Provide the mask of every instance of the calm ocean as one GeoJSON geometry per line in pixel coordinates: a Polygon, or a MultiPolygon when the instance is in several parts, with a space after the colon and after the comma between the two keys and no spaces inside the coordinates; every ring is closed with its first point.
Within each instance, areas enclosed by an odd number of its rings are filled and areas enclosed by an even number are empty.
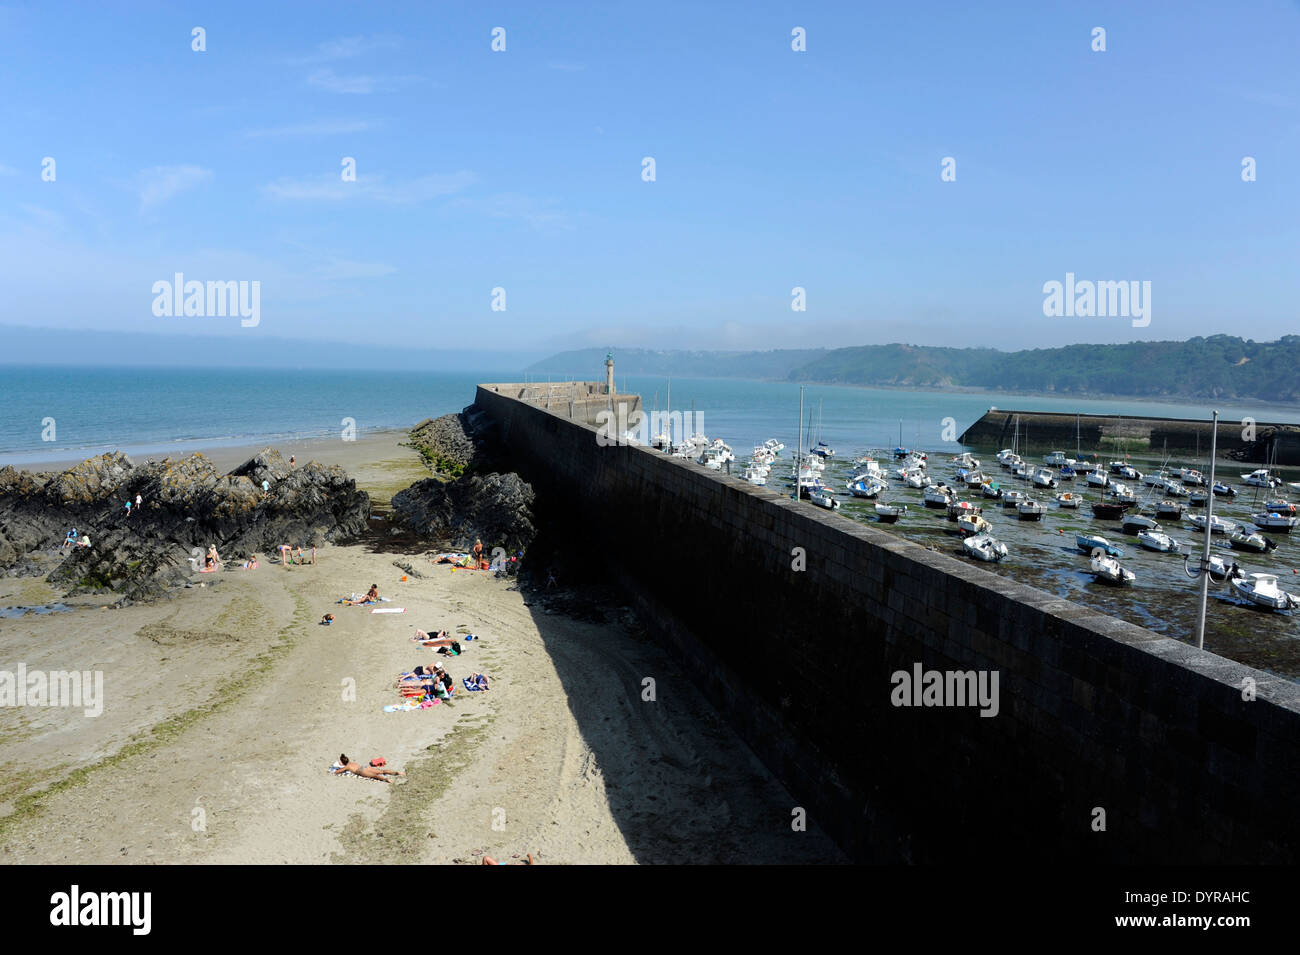
{"type": "MultiPolygon", "coordinates": [[[[518,371],[428,372],[319,371],[231,369],[103,369],[0,366],[0,465],[96,454],[114,448],[137,454],[338,434],[345,418],[353,418],[358,432],[409,427],[421,419],[459,410],[472,401],[476,382],[523,379],[518,371]],[[42,440],[49,418],[54,419],[54,441],[42,440]]],[[[997,395],[932,393],[811,385],[805,391],[805,425],[820,426],[820,439],[844,454],[876,447],[891,448],[901,440],[933,451],[959,450],[960,446],[944,439],[945,419],[952,418],[958,434],[992,406],[1021,409],[1208,418],[1209,405],[997,395]]],[[[694,408],[701,431],[729,442],[740,456],[769,436],[795,448],[799,414],[799,385],[729,379],[675,379],[671,384],[672,409],[686,412],[694,408]]],[[[1300,421],[1300,408],[1220,403],[1223,420],[1300,421]]],[[[640,392],[647,410],[667,408],[669,383],[664,379],[619,375],[618,389],[640,392]]],[[[805,436],[805,449],[817,438],[805,436]]]]}

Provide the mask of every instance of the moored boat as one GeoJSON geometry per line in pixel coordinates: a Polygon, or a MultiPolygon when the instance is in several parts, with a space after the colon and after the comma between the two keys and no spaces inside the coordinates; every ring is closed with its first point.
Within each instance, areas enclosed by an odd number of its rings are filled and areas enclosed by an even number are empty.
{"type": "Polygon", "coordinates": [[[1009,552],[1005,544],[985,533],[966,538],[963,542],[963,547],[968,554],[976,559],[988,562],[997,562],[1007,557],[1009,552]]]}
{"type": "Polygon", "coordinates": [[[1236,531],[1232,532],[1227,536],[1232,549],[1264,553],[1277,548],[1277,543],[1257,532],[1240,526],[1236,531]]]}
{"type": "Polygon", "coordinates": [[[1092,534],[1076,533],[1076,545],[1078,549],[1086,553],[1091,553],[1095,550],[1099,549],[1106,554],[1116,557],[1123,556],[1122,549],[1110,543],[1107,539],[1100,535],[1092,534]]]}
{"type": "Polygon", "coordinates": [[[1280,611],[1300,608],[1300,598],[1280,588],[1276,574],[1256,573],[1247,575],[1235,575],[1230,578],[1229,585],[1238,596],[1256,605],[1267,609],[1280,611]]]}
{"type": "Polygon", "coordinates": [[[1159,552],[1177,552],[1181,546],[1179,542],[1168,535],[1158,530],[1145,530],[1138,534],[1139,544],[1146,549],[1159,552]]]}
{"type": "MultiPolygon", "coordinates": [[[[1217,534],[1226,535],[1240,527],[1236,522],[1215,515],[1208,518],[1211,535],[1217,534]]],[[[1207,516],[1200,514],[1186,516],[1187,522],[1200,531],[1204,532],[1207,524],[1207,516]]]]}
{"type": "Polygon", "coordinates": [[[907,506],[903,504],[889,503],[876,503],[875,508],[878,520],[883,523],[895,523],[903,513],[907,510],[907,506]]]}
{"type": "Polygon", "coordinates": [[[1130,513],[1123,516],[1122,527],[1126,533],[1137,534],[1143,531],[1161,531],[1161,526],[1155,518],[1136,513],[1130,513]]]}
{"type": "Polygon", "coordinates": [[[1127,502],[1092,502],[1091,509],[1093,516],[1102,519],[1120,519],[1126,510],[1134,505],[1127,502]]]}
{"type": "Polygon", "coordinates": [[[1038,521],[1042,519],[1045,512],[1045,508],[1043,504],[1033,499],[1028,498],[1017,505],[1017,512],[1019,520],[1027,520],[1038,521]]]}
{"type": "Polygon", "coordinates": [[[1274,512],[1264,512],[1252,514],[1252,520],[1257,527],[1279,533],[1289,533],[1300,521],[1300,517],[1274,512]]]}
{"type": "Polygon", "coordinates": [[[1090,560],[1090,568],[1095,577],[1099,581],[1117,585],[1127,585],[1132,584],[1136,576],[1134,572],[1122,566],[1116,558],[1102,554],[1097,554],[1090,560]]]}

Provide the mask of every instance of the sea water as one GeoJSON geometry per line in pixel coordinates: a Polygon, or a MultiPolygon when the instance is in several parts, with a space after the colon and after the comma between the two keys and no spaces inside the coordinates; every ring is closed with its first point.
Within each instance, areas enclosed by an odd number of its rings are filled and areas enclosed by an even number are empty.
{"type": "MultiPolygon", "coordinates": [[[[195,449],[335,435],[351,424],[357,433],[411,426],[425,418],[457,411],[473,401],[475,384],[485,381],[523,381],[527,376],[518,369],[423,372],[138,368],[27,368],[0,365],[0,465],[86,457],[114,449],[130,453],[182,453],[195,449]]],[[[1055,412],[1209,418],[1209,404],[892,390],[809,384],[804,390],[803,449],[820,440],[843,455],[900,444],[936,452],[959,451],[955,437],[993,406],[1055,412]]],[[[695,413],[693,430],[724,439],[741,456],[770,436],[784,442],[793,456],[800,428],[800,385],[788,382],[684,378],[671,380],[671,410],[695,413]]],[[[669,411],[670,381],[660,377],[617,376],[617,390],[641,393],[645,410],[669,411]]],[[[1263,421],[1300,421],[1300,408],[1243,403],[1218,403],[1225,426],[1247,416],[1263,421]]],[[[590,377],[604,378],[599,368],[590,377]]]]}

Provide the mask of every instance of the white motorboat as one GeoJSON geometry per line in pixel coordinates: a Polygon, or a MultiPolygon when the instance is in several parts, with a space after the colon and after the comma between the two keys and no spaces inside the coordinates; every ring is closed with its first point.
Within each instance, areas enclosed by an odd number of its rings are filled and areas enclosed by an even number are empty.
{"type": "Polygon", "coordinates": [[[1212,487],[1212,491],[1215,496],[1223,496],[1236,497],[1238,493],[1236,489],[1232,487],[1225,482],[1221,481],[1216,481],[1212,487]]]}
{"type": "Polygon", "coordinates": [[[774,438],[770,438],[765,441],[763,446],[774,456],[778,456],[785,447],[783,443],[774,438]]]}
{"type": "Polygon", "coordinates": [[[876,503],[875,508],[878,520],[883,523],[895,523],[899,518],[907,509],[906,505],[890,503],[876,503]]]}
{"type": "Polygon", "coordinates": [[[978,469],[980,466],[980,461],[969,452],[964,452],[952,458],[951,462],[955,468],[978,469]]]}
{"type": "Polygon", "coordinates": [[[1270,470],[1266,468],[1262,468],[1242,475],[1242,480],[1246,485],[1271,489],[1281,484],[1280,479],[1273,476],[1270,470]]]}
{"type": "MultiPolygon", "coordinates": [[[[1211,535],[1217,534],[1226,535],[1239,528],[1237,523],[1216,515],[1209,518],[1210,530],[1211,535]]],[[[1206,515],[1198,514],[1186,516],[1186,521],[1204,533],[1207,523],[1206,515]]]]}
{"type": "Polygon", "coordinates": [[[1001,498],[1003,494],[1003,490],[999,484],[992,482],[987,482],[982,485],[981,492],[983,497],[993,499],[1001,498]]]}
{"type": "Polygon", "coordinates": [[[1198,470],[1184,467],[1177,470],[1178,477],[1185,485],[1204,486],[1206,482],[1204,475],[1198,470]]]}
{"type": "Polygon", "coordinates": [[[1191,491],[1189,494],[1189,506],[1196,507],[1205,507],[1210,496],[1208,492],[1202,490],[1200,491],[1191,491]]]}
{"type": "Polygon", "coordinates": [[[1134,572],[1122,566],[1116,558],[1099,554],[1092,557],[1090,564],[1090,568],[1096,579],[1100,581],[1116,585],[1128,585],[1133,583],[1136,576],[1134,572]]]}
{"type": "Polygon", "coordinates": [[[1012,470],[1023,463],[1020,455],[1009,449],[1005,449],[997,454],[997,459],[999,463],[1003,468],[1012,470]]]}
{"type": "Polygon", "coordinates": [[[957,521],[958,527],[963,536],[973,536],[991,532],[992,524],[977,513],[968,513],[959,517],[957,521]]]}
{"type": "Polygon", "coordinates": [[[841,506],[839,501],[832,495],[829,489],[823,486],[820,486],[812,489],[809,493],[809,499],[813,504],[823,508],[832,510],[837,509],[841,506]]]}
{"type": "Polygon", "coordinates": [[[1028,498],[1017,505],[1017,512],[1019,520],[1027,520],[1040,521],[1043,517],[1045,510],[1044,505],[1037,501],[1028,498]]]}
{"type": "Polygon", "coordinates": [[[1074,492],[1064,492],[1055,496],[1055,499],[1059,507],[1073,509],[1077,509],[1084,500],[1083,496],[1074,492]]]}
{"type": "Polygon", "coordinates": [[[866,478],[846,482],[848,489],[853,497],[871,499],[876,497],[888,488],[882,481],[866,478]]]}
{"type": "Polygon", "coordinates": [[[1003,492],[1001,500],[1003,508],[1015,508],[1021,503],[1028,499],[1028,495],[1023,492],[1015,490],[1008,490],[1003,492]]]}
{"type": "Polygon", "coordinates": [[[1279,513],[1292,516],[1296,516],[1300,510],[1296,505],[1283,499],[1273,499],[1264,501],[1263,510],[1272,513],[1279,513]]]}
{"type": "Polygon", "coordinates": [[[1033,468],[1028,464],[1023,462],[1014,468],[1014,476],[1023,480],[1030,480],[1033,468]]]}
{"type": "Polygon", "coordinates": [[[1052,451],[1043,456],[1042,460],[1044,464],[1048,466],[1059,467],[1065,465],[1073,465],[1074,459],[1068,458],[1064,451],[1057,451],[1052,451]]]}
{"type": "Polygon", "coordinates": [[[956,500],[956,496],[954,490],[943,483],[928,486],[924,491],[923,500],[926,507],[939,508],[945,508],[956,500]]]}
{"type": "Polygon", "coordinates": [[[1300,518],[1289,514],[1273,512],[1263,512],[1252,515],[1252,520],[1257,527],[1279,533],[1288,533],[1300,522],[1300,518]]]}
{"type": "Polygon", "coordinates": [[[1171,478],[1165,480],[1161,486],[1164,492],[1172,497],[1186,497],[1189,493],[1187,489],[1180,483],[1171,478]]]}
{"type": "Polygon", "coordinates": [[[981,472],[977,470],[966,473],[964,480],[966,486],[970,488],[979,488],[989,481],[990,479],[981,472]]]}
{"type": "Polygon", "coordinates": [[[1127,463],[1122,461],[1115,461],[1110,463],[1109,467],[1112,474],[1130,480],[1141,480],[1144,475],[1139,471],[1127,463]]]}
{"type": "Polygon", "coordinates": [[[1134,491],[1125,484],[1121,482],[1116,481],[1111,483],[1110,487],[1106,490],[1106,496],[1115,500],[1128,503],[1136,503],[1137,497],[1134,491]]]}
{"type": "Polygon", "coordinates": [[[1097,487],[1104,488],[1108,486],[1109,482],[1109,475],[1099,467],[1087,472],[1085,478],[1086,484],[1091,487],[1097,487]]]}
{"type": "Polygon", "coordinates": [[[765,486],[767,482],[768,470],[764,467],[751,465],[747,467],[743,475],[744,479],[750,483],[757,486],[765,486]]]}
{"type": "Polygon", "coordinates": [[[1240,527],[1228,535],[1229,543],[1233,549],[1263,553],[1267,552],[1276,548],[1277,544],[1261,534],[1244,527],[1240,527]]]}
{"type": "Polygon", "coordinates": [[[887,473],[875,458],[867,456],[854,460],[854,469],[857,473],[853,480],[868,478],[883,481],[887,479],[887,473]]]}
{"type": "Polygon", "coordinates": [[[1004,559],[1010,554],[1005,544],[986,533],[982,533],[965,539],[962,543],[966,553],[976,559],[987,562],[996,562],[1004,559]]]}
{"type": "Polygon", "coordinates": [[[1076,545],[1079,550],[1090,554],[1097,550],[1107,555],[1115,557],[1123,556],[1122,549],[1112,544],[1101,535],[1076,533],[1076,545]]]}
{"type": "Polygon", "coordinates": [[[1237,595],[1258,606],[1273,610],[1292,610],[1300,608],[1300,598],[1281,589],[1276,574],[1256,573],[1243,576],[1232,576],[1228,584],[1237,595]]]}
{"type": "Polygon", "coordinates": [[[1143,530],[1138,536],[1139,544],[1146,549],[1159,552],[1177,552],[1181,546],[1179,542],[1159,530],[1143,530]]]}
{"type": "Polygon", "coordinates": [[[1124,515],[1122,523],[1122,528],[1126,533],[1139,534],[1144,531],[1150,531],[1157,532],[1163,529],[1156,519],[1142,514],[1133,513],[1124,515]]]}
{"type": "Polygon", "coordinates": [[[903,475],[903,481],[907,486],[916,489],[920,489],[928,486],[929,482],[928,475],[922,470],[915,470],[903,475]]]}
{"type": "Polygon", "coordinates": [[[1057,487],[1057,482],[1055,474],[1048,467],[1043,467],[1035,470],[1032,475],[1032,482],[1034,486],[1049,489],[1057,487]]]}

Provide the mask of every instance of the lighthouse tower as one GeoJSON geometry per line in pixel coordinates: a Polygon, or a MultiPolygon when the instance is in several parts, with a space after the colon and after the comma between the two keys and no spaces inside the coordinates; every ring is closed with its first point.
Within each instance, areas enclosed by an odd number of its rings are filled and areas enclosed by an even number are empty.
{"type": "Polygon", "coordinates": [[[606,393],[609,395],[615,395],[614,374],[614,361],[612,356],[612,352],[609,352],[605,360],[606,376],[606,393]]]}

